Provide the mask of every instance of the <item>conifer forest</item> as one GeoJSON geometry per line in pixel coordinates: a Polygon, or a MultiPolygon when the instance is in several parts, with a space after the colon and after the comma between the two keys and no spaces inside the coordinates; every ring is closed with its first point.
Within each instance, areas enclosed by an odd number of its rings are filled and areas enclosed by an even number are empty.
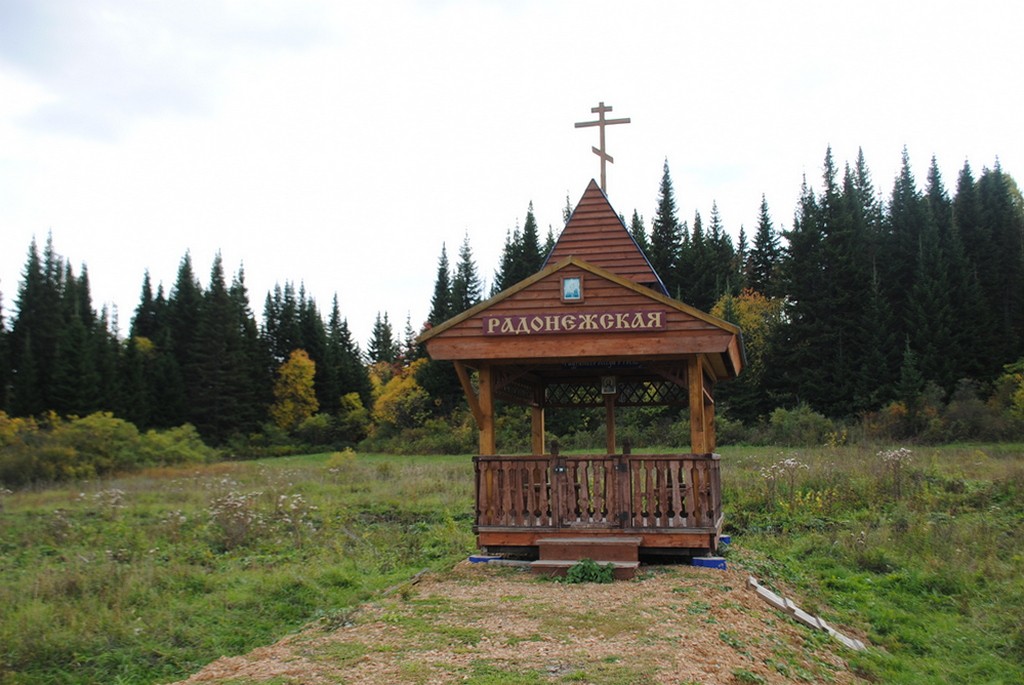
{"type": "MultiPolygon", "coordinates": [[[[998,164],[975,171],[966,161],[955,180],[943,179],[933,158],[926,179],[915,179],[907,154],[891,188],[877,188],[862,154],[851,163],[839,164],[828,150],[818,179],[805,179],[797,207],[770,208],[764,199],[748,227],[723,226],[716,207],[680,218],[667,161],[649,222],[635,209],[622,221],[675,298],[741,326],[747,362],[743,375],[717,389],[721,439],[768,441],[779,422],[805,420],[855,435],[927,440],[1021,438],[1024,421],[1024,201],[1016,181],[998,164]]],[[[382,450],[402,444],[423,451],[474,451],[473,425],[451,366],[428,360],[414,341],[418,333],[459,313],[541,269],[557,234],[541,235],[531,204],[521,228],[509,231],[498,265],[477,265],[468,236],[461,246],[440,246],[440,256],[422,269],[437,272],[433,291],[408,294],[430,304],[427,321],[399,323],[380,312],[368,341],[355,341],[336,294],[328,307],[291,281],[266,293],[257,316],[241,270],[229,277],[218,255],[203,282],[186,253],[170,289],[154,288],[145,269],[137,305],[126,323],[91,302],[88,268],[75,269],[51,241],[30,244],[16,291],[0,299],[0,419],[9,427],[22,420],[45,426],[99,413],[144,431],[193,426],[203,442],[233,456],[285,453],[293,446],[372,444],[382,450]]],[[[586,433],[590,419],[581,411],[553,417],[548,430],[565,439],[586,433]]],[[[637,412],[624,421],[642,442],[644,431],[679,419],[663,412],[637,412]]]]}

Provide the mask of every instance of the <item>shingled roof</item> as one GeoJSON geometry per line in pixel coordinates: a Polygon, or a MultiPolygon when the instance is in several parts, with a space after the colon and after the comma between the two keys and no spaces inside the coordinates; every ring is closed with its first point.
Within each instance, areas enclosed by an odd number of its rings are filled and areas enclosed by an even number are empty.
{"type": "Polygon", "coordinates": [[[591,180],[546,261],[545,266],[559,262],[570,257],[574,257],[624,278],[648,287],[664,295],[668,295],[667,289],[647,258],[611,205],[607,197],[595,181],[591,180]]]}

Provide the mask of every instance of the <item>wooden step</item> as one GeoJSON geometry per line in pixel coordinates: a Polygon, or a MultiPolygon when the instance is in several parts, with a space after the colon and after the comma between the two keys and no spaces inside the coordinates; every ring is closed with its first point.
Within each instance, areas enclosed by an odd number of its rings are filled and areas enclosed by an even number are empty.
{"type": "Polygon", "coordinates": [[[601,562],[637,562],[642,537],[615,536],[591,537],[574,537],[542,538],[536,541],[539,551],[539,560],[575,560],[590,559],[601,562]]]}
{"type": "MultiPolygon", "coordinates": [[[[535,575],[543,575],[555,577],[565,577],[569,568],[580,562],[577,560],[541,559],[531,563],[531,572],[535,575]]],[[[639,561],[611,561],[609,562],[596,562],[602,565],[610,564],[614,567],[613,574],[616,580],[629,580],[635,577],[639,565],[639,561]]]]}

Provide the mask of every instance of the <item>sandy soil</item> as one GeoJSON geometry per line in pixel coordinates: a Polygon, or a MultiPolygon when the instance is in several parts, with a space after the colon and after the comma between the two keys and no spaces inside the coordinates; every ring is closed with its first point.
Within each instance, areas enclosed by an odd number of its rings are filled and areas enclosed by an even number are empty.
{"type": "Polygon", "coordinates": [[[863,682],[850,673],[844,658],[850,653],[822,633],[808,629],[768,606],[745,587],[745,573],[687,567],[644,567],[638,580],[604,585],[588,584],[573,585],[539,580],[519,570],[465,562],[444,574],[427,574],[416,584],[401,587],[373,601],[243,656],[220,658],[180,684],[221,683],[327,684],[438,683],[657,683],[713,685],[723,683],[863,682]]]}

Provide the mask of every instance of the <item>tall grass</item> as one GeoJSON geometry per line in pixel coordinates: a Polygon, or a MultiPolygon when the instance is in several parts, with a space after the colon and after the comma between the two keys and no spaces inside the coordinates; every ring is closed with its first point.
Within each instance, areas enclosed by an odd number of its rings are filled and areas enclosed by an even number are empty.
{"type": "Polygon", "coordinates": [[[149,470],[129,477],[48,488],[39,487],[0,496],[0,607],[0,683],[155,683],[182,677],[221,655],[239,653],[271,641],[315,618],[331,622],[357,602],[427,566],[447,566],[471,550],[471,461],[465,457],[402,459],[347,454],[149,470]]]}
{"type": "Polygon", "coordinates": [[[736,448],[726,451],[723,460],[727,522],[742,550],[736,560],[771,581],[798,586],[826,619],[861,630],[876,648],[852,658],[860,673],[878,682],[909,683],[963,682],[1024,683],[1024,558],[1019,541],[1024,528],[1024,452],[1019,445],[919,447],[894,457],[895,450],[860,447],[777,452],[736,448]],[[798,465],[781,466],[787,459],[798,465]]]}
{"type": "MultiPolygon", "coordinates": [[[[122,478],[4,492],[0,501],[0,683],[148,683],[179,679],[220,655],[244,652],[319,618],[327,627],[342,624],[355,604],[429,566],[443,568],[472,550],[472,466],[469,457],[392,457],[347,453],[150,469],[122,478]]],[[[873,649],[850,658],[857,671],[870,681],[890,683],[1024,682],[1024,553],[1019,541],[1024,521],[1024,449],[1019,444],[915,448],[896,466],[885,450],[861,446],[809,449],[725,448],[722,458],[727,527],[735,538],[730,560],[767,582],[798,593],[806,609],[867,638],[873,649]]]]}

